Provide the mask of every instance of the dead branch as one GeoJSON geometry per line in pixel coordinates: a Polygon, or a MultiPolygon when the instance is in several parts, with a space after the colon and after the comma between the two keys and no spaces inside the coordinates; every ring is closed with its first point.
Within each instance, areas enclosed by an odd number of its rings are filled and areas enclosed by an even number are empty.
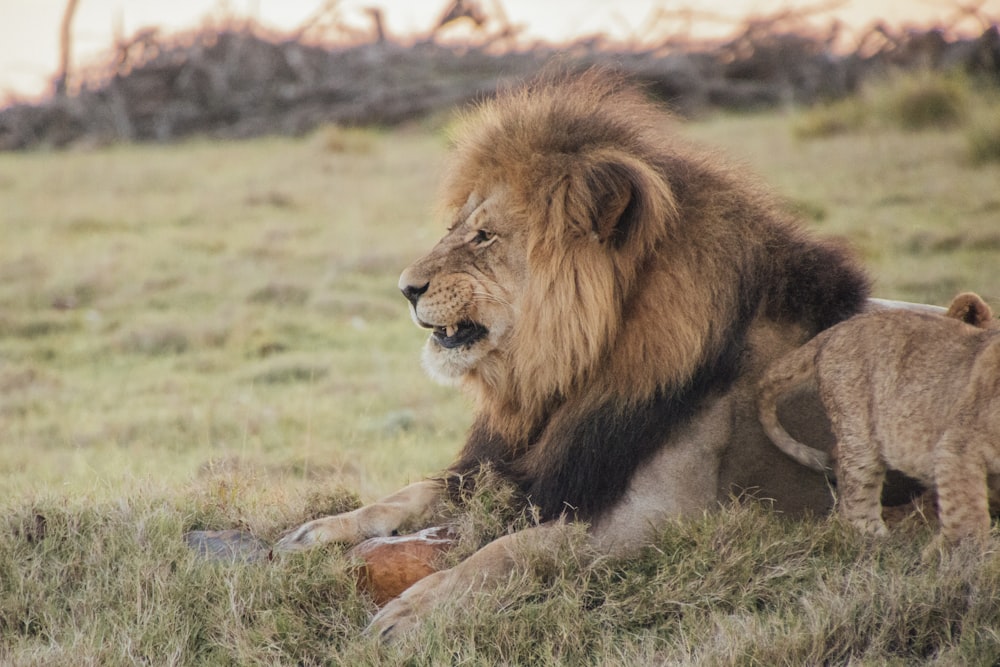
{"type": "Polygon", "coordinates": [[[72,44],[72,28],[73,20],[78,4],[78,0],[68,0],[65,8],[60,26],[59,55],[59,66],[54,87],[56,97],[64,97],[67,92],[67,85],[70,74],[70,67],[72,44]]]}

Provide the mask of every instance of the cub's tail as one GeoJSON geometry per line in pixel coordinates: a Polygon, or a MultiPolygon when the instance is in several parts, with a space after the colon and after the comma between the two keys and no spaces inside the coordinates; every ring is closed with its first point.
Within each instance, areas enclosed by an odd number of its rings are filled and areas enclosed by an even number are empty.
{"type": "Polygon", "coordinates": [[[766,433],[775,445],[786,454],[801,464],[819,472],[825,472],[830,469],[831,461],[829,454],[803,444],[792,437],[779,422],[777,414],[778,403],[782,395],[812,379],[815,373],[815,358],[820,346],[814,337],[811,341],[780,358],[769,367],[758,385],[758,401],[759,419],[766,433]]]}

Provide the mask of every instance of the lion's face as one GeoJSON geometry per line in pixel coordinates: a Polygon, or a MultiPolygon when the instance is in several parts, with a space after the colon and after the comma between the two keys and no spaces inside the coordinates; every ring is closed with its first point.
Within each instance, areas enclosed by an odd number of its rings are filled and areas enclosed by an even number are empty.
{"type": "Polygon", "coordinates": [[[500,363],[505,349],[509,347],[527,277],[524,231],[507,214],[504,194],[500,192],[484,197],[474,192],[456,215],[447,233],[427,255],[403,271],[398,286],[410,302],[411,315],[415,324],[431,331],[423,351],[424,364],[431,376],[442,382],[453,383],[489,363],[491,357],[500,363]]]}
{"type": "Polygon", "coordinates": [[[431,252],[404,271],[398,284],[411,303],[414,322],[430,331],[423,355],[425,367],[436,380],[461,385],[490,416],[490,428],[513,437],[527,430],[557,403],[595,386],[594,402],[603,391],[626,399],[687,378],[701,353],[696,324],[656,329],[656,337],[644,335],[646,320],[658,318],[687,299],[706,303],[666,270],[666,263],[684,260],[667,245],[679,222],[674,194],[655,158],[659,137],[652,124],[635,120],[647,103],[639,95],[610,98],[613,89],[597,83],[594,90],[579,92],[588,102],[576,101],[573,94],[519,95],[501,104],[481,106],[457,135],[443,179],[440,206],[450,214],[451,228],[431,252]],[[657,359],[658,371],[650,372],[647,359],[657,359]]]}

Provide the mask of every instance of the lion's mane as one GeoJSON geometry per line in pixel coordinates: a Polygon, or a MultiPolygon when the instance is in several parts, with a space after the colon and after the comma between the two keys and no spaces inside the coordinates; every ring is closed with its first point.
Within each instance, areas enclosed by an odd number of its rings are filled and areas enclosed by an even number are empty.
{"type": "Polygon", "coordinates": [[[457,211],[474,191],[504,190],[510,205],[506,212],[529,229],[526,253],[530,277],[511,346],[501,364],[487,367],[466,381],[477,398],[478,414],[462,454],[450,472],[464,479],[486,462],[509,475],[547,519],[566,512],[591,519],[622,497],[634,472],[711,398],[728,390],[741,372],[749,327],[761,318],[800,329],[805,338],[859,311],[868,295],[868,280],[843,246],[809,237],[777,201],[744,172],[677,138],[663,110],[618,76],[596,70],[572,77],[550,75],[479,105],[466,119],[444,182],[444,206],[457,211]]]}

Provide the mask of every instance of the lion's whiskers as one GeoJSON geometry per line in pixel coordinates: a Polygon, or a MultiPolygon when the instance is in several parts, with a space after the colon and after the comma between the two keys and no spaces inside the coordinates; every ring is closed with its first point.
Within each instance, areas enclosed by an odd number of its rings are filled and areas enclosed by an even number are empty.
{"type": "Polygon", "coordinates": [[[472,292],[472,298],[474,301],[498,303],[498,304],[509,307],[511,306],[510,302],[503,298],[484,290],[477,289],[472,292]]]}

